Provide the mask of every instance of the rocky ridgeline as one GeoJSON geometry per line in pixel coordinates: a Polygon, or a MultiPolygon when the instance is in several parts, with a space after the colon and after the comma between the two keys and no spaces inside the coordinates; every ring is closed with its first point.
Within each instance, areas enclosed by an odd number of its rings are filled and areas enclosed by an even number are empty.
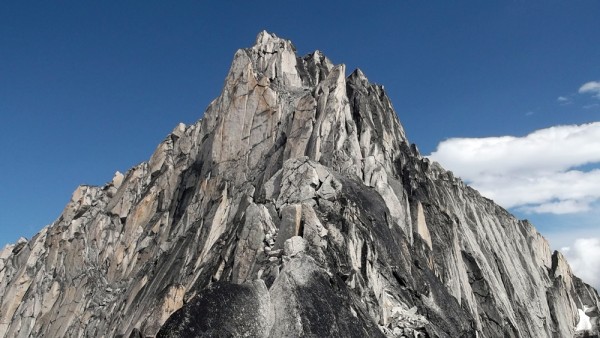
{"type": "Polygon", "coordinates": [[[191,126],[178,125],[157,148],[150,160],[114,177],[105,187],[79,186],[58,220],[28,241],[22,240],[0,252],[0,336],[7,337],[182,337],[207,336],[290,337],[572,337],[598,334],[598,292],[574,276],[561,253],[552,253],[546,240],[526,221],[520,221],[437,165],[422,157],[408,141],[383,87],[371,84],[359,69],[346,78],[345,65],[334,65],[320,51],[298,58],[292,43],[262,31],[253,47],[237,51],[221,95],[209,105],[202,120],[191,126]]]}

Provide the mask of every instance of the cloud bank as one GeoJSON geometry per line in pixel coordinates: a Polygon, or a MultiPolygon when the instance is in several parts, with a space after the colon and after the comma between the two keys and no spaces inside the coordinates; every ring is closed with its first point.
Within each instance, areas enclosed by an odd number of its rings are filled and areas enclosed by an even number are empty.
{"type": "Polygon", "coordinates": [[[494,200],[505,208],[517,208],[527,212],[560,214],[582,212],[589,210],[591,205],[600,200],[600,122],[579,125],[557,126],[539,130],[522,137],[509,136],[478,138],[454,138],[441,142],[429,158],[440,163],[477,189],[485,196],[494,200]],[[589,166],[589,170],[583,170],[581,166],[589,166]]]}

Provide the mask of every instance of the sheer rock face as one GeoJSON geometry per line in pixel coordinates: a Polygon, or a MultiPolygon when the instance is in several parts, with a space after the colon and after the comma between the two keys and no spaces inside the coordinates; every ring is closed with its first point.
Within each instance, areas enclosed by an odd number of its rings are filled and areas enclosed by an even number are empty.
{"type": "Polygon", "coordinates": [[[281,337],[285,336],[394,337],[417,335],[424,337],[574,337],[576,327],[587,328],[586,334],[598,334],[598,292],[573,275],[562,254],[551,252],[547,242],[528,221],[520,221],[434,163],[430,163],[411,146],[382,87],[369,82],[359,69],[346,78],[344,65],[334,65],[318,51],[299,59],[291,42],[262,31],[254,47],[237,51],[221,95],[210,104],[202,120],[191,126],[179,125],[158,147],[150,160],[114,177],[105,187],[78,187],[59,219],[28,241],[22,240],[0,251],[0,337],[123,336],[236,336],[281,337]]]}

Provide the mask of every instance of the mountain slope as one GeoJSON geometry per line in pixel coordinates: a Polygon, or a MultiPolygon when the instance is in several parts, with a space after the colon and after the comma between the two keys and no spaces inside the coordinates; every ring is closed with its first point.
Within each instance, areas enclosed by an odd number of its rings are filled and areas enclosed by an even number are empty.
{"type": "Polygon", "coordinates": [[[31,239],[5,248],[0,254],[0,337],[49,336],[164,336],[168,337],[209,336],[332,336],[345,337],[421,335],[435,337],[572,337],[580,316],[578,309],[587,309],[592,329],[597,331],[598,292],[574,276],[560,253],[552,253],[546,240],[527,221],[520,221],[440,167],[422,157],[408,141],[383,87],[371,84],[359,69],[346,78],[344,65],[333,65],[320,51],[298,58],[291,42],[262,31],[253,47],[236,52],[221,95],[209,105],[202,120],[191,126],[179,125],[158,147],[150,159],[101,187],[79,186],[58,220],[31,239]]]}

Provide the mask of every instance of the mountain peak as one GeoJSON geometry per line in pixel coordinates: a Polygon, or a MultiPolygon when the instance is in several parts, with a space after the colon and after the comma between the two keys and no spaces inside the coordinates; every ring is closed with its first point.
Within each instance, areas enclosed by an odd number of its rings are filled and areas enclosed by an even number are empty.
{"type": "Polygon", "coordinates": [[[264,31],[258,34],[254,47],[237,50],[221,94],[208,107],[202,120],[189,126],[179,124],[158,146],[150,159],[121,174],[117,172],[105,187],[80,186],[57,220],[28,241],[23,240],[0,251],[0,337],[133,336],[183,337],[216,336],[290,337],[295,336],[340,337],[573,337],[576,327],[584,334],[597,334],[599,296],[595,290],[572,274],[563,255],[551,253],[549,245],[530,223],[520,221],[438,166],[421,157],[410,142],[382,86],[370,83],[359,68],[346,78],[344,65],[335,65],[319,51],[299,58],[291,42],[264,31]]]}
{"type": "Polygon", "coordinates": [[[261,47],[259,46],[287,45],[291,45],[291,41],[285,39],[279,38],[276,34],[267,32],[268,31],[264,30],[260,32],[259,32],[256,38],[256,40],[254,48],[261,47]]]}

